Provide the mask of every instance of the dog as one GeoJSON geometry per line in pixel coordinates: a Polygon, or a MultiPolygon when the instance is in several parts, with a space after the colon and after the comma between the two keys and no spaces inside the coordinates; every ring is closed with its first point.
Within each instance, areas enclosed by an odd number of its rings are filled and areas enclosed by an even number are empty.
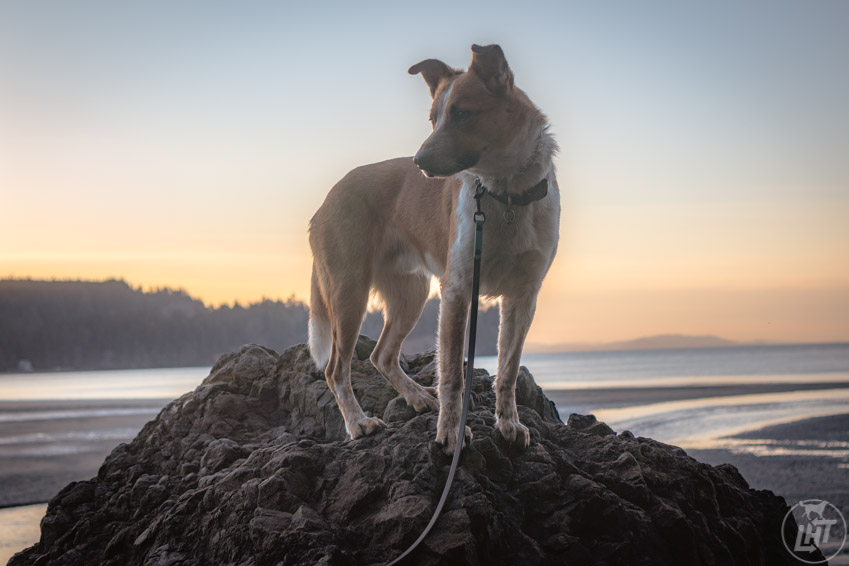
{"type": "MultiPolygon", "coordinates": [[[[433,58],[410,67],[409,74],[422,74],[432,97],[430,120],[433,130],[414,157],[399,158],[355,168],[337,183],[310,222],[309,239],[313,257],[309,327],[309,351],[318,368],[323,369],[352,440],[375,432],[386,426],[379,418],[366,416],[354,395],[350,379],[350,363],[372,291],[382,300],[385,324],[369,360],[417,412],[439,410],[436,440],[451,455],[459,436],[463,384],[464,338],[471,295],[477,185],[485,192],[479,201],[488,221],[484,226],[480,294],[501,300],[496,382],[496,426],[507,442],[523,450],[530,445],[529,429],[520,423],[515,394],[521,351],[535,312],[538,291],[558,249],[560,202],[553,161],[557,148],[546,117],[514,83],[514,76],[499,45],[473,46],[471,66],[464,72],[433,58]],[[417,322],[427,299],[432,275],[439,279],[441,295],[437,349],[438,389],[422,387],[405,374],[398,362],[402,343],[417,322]]],[[[463,445],[471,441],[471,430],[466,426],[463,445]]]]}

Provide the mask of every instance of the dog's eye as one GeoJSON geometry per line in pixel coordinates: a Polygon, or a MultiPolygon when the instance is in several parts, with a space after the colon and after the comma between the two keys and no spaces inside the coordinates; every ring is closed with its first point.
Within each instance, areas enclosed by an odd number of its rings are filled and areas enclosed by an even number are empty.
{"type": "Polygon", "coordinates": [[[461,121],[466,119],[471,114],[468,111],[460,109],[454,108],[452,111],[452,118],[456,121],[461,121]]]}

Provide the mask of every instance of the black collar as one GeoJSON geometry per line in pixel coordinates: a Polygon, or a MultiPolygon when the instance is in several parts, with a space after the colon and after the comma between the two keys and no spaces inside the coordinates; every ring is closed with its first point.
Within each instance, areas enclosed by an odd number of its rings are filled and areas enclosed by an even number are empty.
{"type": "Polygon", "coordinates": [[[480,179],[476,177],[476,193],[478,188],[495,199],[509,207],[512,205],[525,206],[540,200],[546,196],[548,192],[548,182],[547,178],[543,178],[540,182],[521,193],[517,194],[506,193],[495,193],[490,191],[487,187],[483,185],[480,179]]]}

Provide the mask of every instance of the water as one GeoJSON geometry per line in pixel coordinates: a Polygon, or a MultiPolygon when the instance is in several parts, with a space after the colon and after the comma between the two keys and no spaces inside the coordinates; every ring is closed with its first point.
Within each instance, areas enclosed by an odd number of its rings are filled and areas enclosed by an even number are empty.
{"type": "Polygon", "coordinates": [[[175,398],[195,388],[209,374],[209,368],[201,367],[181,368],[99,371],[62,372],[0,375],[0,401],[127,399],[146,399],[175,398]]]}
{"type": "Polygon", "coordinates": [[[17,552],[37,542],[40,537],[39,521],[44,516],[46,509],[46,504],[38,504],[6,509],[0,509],[0,524],[3,528],[0,532],[0,564],[4,564],[17,552]]]}
{"type": "MultiPolygon", "coordinates": [[[[846,381],[849,374],[849,343],[800,345],[636,351],[547,353],[523,355],[521,363],[529,368],[537,382],[545,388],[556,389],[663,386],[683,386],[788,382],[835,381],[846,381]]],[[[476,358],[476,365],[495,374],[498,359],[493,355],[476,358]]]]}
{"type": "Polygon", "coordinates": [[[171,368],[167,369],[38,373],[24,374],[0,374],[0,486],[0,507],[46,500],[70,481],[93,476],[104,459],[117,444],[131,441],[146,422],[152,420],[167,402],[197,387],[208,374],[208,368],[171,368]]]}
{"type": "MultiPolygon", "coordinates": [[[[794,447],[785,442],[779,446],[768,439],[734,439],[734,435],[771,425],[849,412],[849,344],[815,344],[805,345],[642,351],[525,354],[522,359],[540,385],[547,390],[567,390],[557,410],[564,417],[573,412],[592,413],[618,430],[628,429],[635,433],[687,448],[719,448],[760,455],[821,455],[849,461],[849,452],[845,444],[807,439],[796,443],[794,447]],[[629,390],[647,387],[659,388],[654,399],[638,401],[635,396],[629,399],[629,390]],[[711,396],[695,388],[725,386],[722,396],[711,396]],[[585,393],[583,404],[568,404],[569,391],[585,393]],[[783,384],[788,391],[760,392],[756,389],[783,384]],[[834,384],[817,390],[805,390],[812,384],[834,384]],[[668,398],[671,388],[678,398],[668,398]],[[587,389],[598,393],[588,396],[587,389]]],[[[479,358],[475,365],[496,373],[497,359],[491,356],[479,358]]]]}
{"type": "MultiPolygon", "coordinates": [[[[614,427],[690,448],[729,447],[742,450],[749,444],[730,440],[730,436],[772,424],[849,411],[849,343],[644,351],[546,353],[523,355],[522,364],[530,368],[537,382],[546,390],[568,390],[557,407],[564,418],[572,412],[593,413],[614,427]],[[630,395],[628,389],[647,387],[680,388],[676,398],[670,398],[661,391],[650,403],[630,395]],[[696,392],[696,387],[726,385],[724,396],[712,398],[696,392]],[[598,392],[581,404],[570,404],[569,391],[598,392]],[[784,383],[790,391],[773,392],[753,391],[751,387],[761,387],[784,383]],[[807,383],[834,383],[834,389],[803,390],[807,383]]],[[[107,441],[131,440],[140,425],[154,417],[167,401],[194,389],[208,373],[208,367],[0,375],[0,457],[18,455],[46,455],[91,450],[107,441]]],[[[486,355],[477,359],[477,365],[495,374],[497,358],[486,355]]]]}

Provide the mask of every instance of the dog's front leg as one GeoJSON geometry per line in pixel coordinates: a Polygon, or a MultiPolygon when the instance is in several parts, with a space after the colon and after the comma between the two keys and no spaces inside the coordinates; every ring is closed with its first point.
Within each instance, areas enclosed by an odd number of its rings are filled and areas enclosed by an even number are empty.
{"type": "Polygon", "coordinates": [[[522,348],[534,315],[536,303],[537,290],[528,293],[502,297],[500,314],[501,322],[498,344],[498,369],[494,385],[496,396],[496,424],[503,437],[511,444],[523,449],[529,447],[530,439],[528,428],[520,423],[516,403],[515,390],[522,348]]]}
{"type": "MultiPolygon", "coordinates": [[[[439,374],[438,393],[440,408],[438,421],[436,441],[443,445],[446,454],[451,454],[455,451],[462,409],[462,392],[464,384],[463,368],[465,332],[471,293],[469,289],[464,289],[465,283],[455,284],[443,288],[440,309],[438,336],[438,366],[439,374]]],[[[467,427],[464,433],[466,442],[470,442],[472,438],[471,428],[467,427]]]]}

